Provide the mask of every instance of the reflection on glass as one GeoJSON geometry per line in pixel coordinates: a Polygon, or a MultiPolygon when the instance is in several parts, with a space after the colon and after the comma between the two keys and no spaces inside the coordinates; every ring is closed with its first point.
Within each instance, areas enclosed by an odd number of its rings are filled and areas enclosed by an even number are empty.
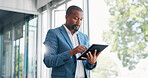
{"type": "Polygon", "coordinates": [[[52,11],[53,17],[52,19],[53,21],[52,20],[53,24],[52,26],[55,28],[60,26],[65,23],[65,13],[66,13],[65,9],[66,5],[64,4],[60,6],[56,9],[53,9],[52,11]]]}
{"type": "Polygon", "coordinates": [[[55,11],[55,28],[60,26],[65,23],[65,11],[61,10],[62,11],[55,11]],[[59,17],[60,17],[60,18],[59,19],[59,17]]]}
{"type": "Polygon", "coordinates": [[[20,44],[20,51],[19,55],[20,53],[19,59],[20,57],[19,61],[20,65],[19,63],[19,72],[20,70],[19,75],[20,77],[18,78],[23,78],[24,77],[23,72],[24,74],[24,68],[23,70],[24,66],[24,38],[22,38],[19,40],[20,44]]]}
{"type": "Polygon", "coordinates": [[[28,54],[28,72],[27,72],[28,74],[28,78],[35,78],[36,77],[35,72],[36,74],[36,23],[37,19],[35,18],[29,21],[29,40],[28,47],[29,45],[28,51],[29,49],[28,54]]]}
{"type": "Polygon", "coordinates": [[[14,77],[17,78],[22,78],[26,77],[31,78],[35,78],[36,76],[36,24],[37,18],[35,18],[31,20],[24,25],[23,26],[23,37],[14,41],[14,56],[15,54],[14,59],[14,77]]]}
{"type": "MultiPolygon", "coordinates": [[[[2,54],[3,46],[2,45],[3,41],[2,37],[3,39],[2,35],[2,32],[0,30],[0,71],[2,70],[2,61],[3,55],[2,54]]],[[[1,77],[2,72],[0,72],[0,75],[1,77]]]]}
{"type": "Polygon", "coordinates": [[[11,57],[12,53],[11,50],[12,52],[12,32],[13,31],[9,30],[5,32],[4,35],[3,47],[3,51],[2,55],[3,53],[2,64],[2,69],[3,73],[2,71],[2,77],[5,77],[3,78],[7,77],[11,77],[11,62],[12,60],[11,59],[12,55],[11,57]]]}
{"type": "Polygon", "coordinates": [[[36,44],[36,25],[37,18],[31,15],[29,17],[23,19],[27,19],[25,20],[20,20],[19,22],[15,23],[12,25],[4,27],[1,29],[0,30],[4,30],[2,31],[0,31],[0,78],[36,78],[36,44]]]}

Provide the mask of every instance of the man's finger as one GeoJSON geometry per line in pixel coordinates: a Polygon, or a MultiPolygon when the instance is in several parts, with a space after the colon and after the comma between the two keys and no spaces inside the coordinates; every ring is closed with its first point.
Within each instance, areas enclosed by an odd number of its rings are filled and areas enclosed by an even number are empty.
{"type": "Polygon", "coordinates": [[[85,57],[81,57],[81,59],[87,60],[87,58],[85,57]]]}
{"type": "Polygon", "coordinates": [[[90,51],[88,52],[90,57],[90,58],[94,58],[93,57],[90,51]]]}
{"type": "Polygon", "coordinates": [[[88,48],[82,45],[80,45],[79,48],[80,51],[83,52],[88,48]]]}
{"type": "Polygon", "coordinates": [[[98,52],[96,56],[97,58],[99,56],[101,52],[98,52]]]}
{"type": "Polygon", "coordinates": [[[97,50],[95,49],[93,56],[96,56],[97,50]]]}
{"type": "Polygon", "coordinates": [[[90,56],[88,52],[87,55],[87,59],[90,59],[90,56]]]}
{"type": "Polygon", "coordinates": [[[87,47],[82,45],[79,45],[79,47],[86,49],[87,49],[87,47]]]}
{"type": "Polygon", "coordinates": [[[82,46],[82,47],[84,51],[88,49],[87,48],[86,46],[82,46]]]}
{"type": "Polygon", "coordinates": [[[87,47],[85,46],[82,47],[85,49],[87,49],[87,47]]]}
{"type": "Polygon", "coordinates": [[[83,52],[87,49],[84,48],[82,47],[79,49],[83,52]]]}

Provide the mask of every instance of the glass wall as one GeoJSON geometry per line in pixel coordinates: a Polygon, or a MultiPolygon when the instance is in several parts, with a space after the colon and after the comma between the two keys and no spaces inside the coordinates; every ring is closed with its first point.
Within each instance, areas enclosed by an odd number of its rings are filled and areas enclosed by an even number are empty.
{"type": "Polygon", "coordinates": [[[18,39],[14,41],[14,49],[15,47],[14,54],[15,55],[14,57],[15,61],[14,59],[14,77],[17,78],[25,78],[23,77],[30,78],[35,78],[36,76],[37,71],[36,70],[37,68],[36,63],[37,65],[36,54],[36,24],[37,18],[32,18],[34,19],[30,19],[28,22],[27,20],[23,26],[23,37],[18,39]]]}
{"type": "Polygon", "coordinates": [[[0,77],[2,75],[2,71],[1,73],[2,67],[2,60],[3,56],[2,53],[3,47],[1,46],[3,46],[2,42],[3,42],[2,32],[0,32],[0,77]]]}
{"type": "Polygon", "coordinates": [[[0,76],[1,76],[2,64],[1,66],[2,62],[2,47],[3,49],[2,44],[2,33],[0,31],[0,58],[1,56],[0,61],[0,76]]]}
{"type": "Polygon", "coordinates": [[[28,77],[29,78],[36,78],[37,76],[36,77],[37,73],[37,70],[36,72],[37,68],[37,61],[36,57],[37,59],[36,55],[37,57],[36,48],[36,29],[37,25],[36,21],[37,23],[37,18],[35,18],[30,20],[29,19],[28,26],[29,24],[29,28],[28,37],[29,37],[28,44],[28,65],[27,63],[28,67],[28,71],[27,69],[28,73],[27,71],[28,75],[27,73],[28,77]]]}
{"type": "Polygon", "coordinates": [[[37,76],[37,70],[36,49],[36,37],[37,21],[37,17],[33,15],[24,14],[14,13],[16,14],[12,14],[12,16],[13,18],[9,17],[11,18],[5,20],[5,22],[10,22],[9,19],[14,20],[14,18],[19,19],[19,17],[20,17],[24,16],[20,20],[13,22],[10,24],[4,27],[1,27],[0,30],[3,30],[1,31],[0,32],[0,72],[0,78],[36,78],[37,76]],[[21,15],[17,18],[16,16],[13,17],[13,15],[21,15]]]}

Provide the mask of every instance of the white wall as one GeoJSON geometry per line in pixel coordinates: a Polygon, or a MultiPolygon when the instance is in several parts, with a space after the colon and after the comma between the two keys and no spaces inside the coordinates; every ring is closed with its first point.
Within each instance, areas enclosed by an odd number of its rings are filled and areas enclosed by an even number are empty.
{"type": "Polygon", "coordinates": [[[36,0],[0,0],[0,10],[5,10],[19,12],[33,14],[37,14],[36,5],[36,0]]]}

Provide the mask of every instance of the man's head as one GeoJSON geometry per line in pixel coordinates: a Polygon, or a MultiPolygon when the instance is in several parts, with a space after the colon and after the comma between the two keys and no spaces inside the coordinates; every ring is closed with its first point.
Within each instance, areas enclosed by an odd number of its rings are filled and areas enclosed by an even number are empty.
{"type": "Polygon", "coordinates": [[[79,28],[82,22],[83,16],[83,11],[80,7],[76,6],[71,6],[67,9],[66,14],[66,24],[65,24],[68,28],[70,31],[74,32],[78,31],[79,28]]]}

